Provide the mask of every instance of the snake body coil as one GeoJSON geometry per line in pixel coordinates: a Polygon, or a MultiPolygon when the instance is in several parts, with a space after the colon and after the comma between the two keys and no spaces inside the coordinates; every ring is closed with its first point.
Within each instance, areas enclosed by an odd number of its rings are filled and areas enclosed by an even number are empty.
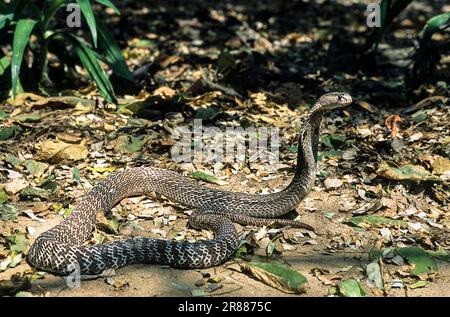
{"type": "Polygon", "coordinates": [[[233,222],[258,225],[276,223],[311,229],[308,225],[285,219],[272,219],[286,213],[295,208],[310,191],[315,181],[320,125],[324,113],[335,108],[347,106],[353,101],[349,94],[335,92],[323,95],[309,112],[301,130],[299,138],[297,166],[294,177],[289,186],[279,192],[267,195],[253,195],[208,188],[200,185],[195,181],[168,170],[150,167],[129,168],[112,174],[107,178],[94,186],[88,194],[84,197],[71,215],[56,226],[38,236],[31,248],[27,259],[31,266],[47,271],[65,275],[69,274],[78,268],[82,275],[97,275],[108,268],[117,268],[136,263],[163,264],[181,268],[201,268],[219,265],[231,257],[239,246],[239,240],[233,222]],[[91,237],[97,212],[107,212],[125,197],[148,194],[154,192],[195,210],[189,221],[193,227],[213,230],[215,239],[191,243],[149,238],[133,238],[90,246],[82,244],[91,237]]]}

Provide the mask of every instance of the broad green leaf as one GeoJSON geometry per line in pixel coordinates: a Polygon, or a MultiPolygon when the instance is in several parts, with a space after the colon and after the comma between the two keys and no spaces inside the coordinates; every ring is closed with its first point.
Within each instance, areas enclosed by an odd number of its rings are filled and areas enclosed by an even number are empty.
{"type": "Polygon", "coordinates": [[[97,29],[95,17],[89,0],[76,0],[87,22],[90,29],[95,49],[97,46],[97,29]]]}
{"type": "Polygon", "coordinates": [[[406,260],[415,267],[410,271],[415,275],[418,275],[437,272],[438,269],[435,260],[424,250],[420,248],[416,247],[406,247],[402,248],[396,248],[395,252],[406,260]]]}
{"type": "Polygon", "coordinates": [[[389,166],[384,160],[379,166],[376,172],[381,177],[392,180],[421,180],[430,176],[430,172],[429,172],[423,167],[419,165],[415,165],[407,164],[398,168],[389,166]]]}
{"type": "Polygon", "coordinates": [[[32,160],[26,160],[24,163],[25,166],[30,174],[31,174],[36,177],[41,177],[45,171],[46,171],[49,166],[49,165],[45,163],[39,162],[32,160]]]}
{"type": "Polygon", "coordinates": [[[15,98],[17,91],[19,79],[20,69],[22,62],[24,53],[31,33],[37,21],[30,19],[20,19],[17,24],[14,32],[13,45],[13,53],[11,70],[12,86],[13,97],[15,98]]]}
{"type": "Polygon", "coordinates": [[[17,167],[21,164],[21,163],[20,159],[13,155],[8,153],[6,153],[3,158],[6,162],[10,163],[12,166],[17,167]]]}
{"type": "Polygon", "coordinates": [[[0,141],[3,141],[8,139],[16,135],[19,130],[20,132],[21,128],[17,126],[11,126],[13,127],[4,128],[0,128],[0,141]]]}
{"type": "Polygon", "coordinates": [[[366,295],[365,291],[364,290],[361,286],[359,282],[353,279],[348,279],[350,280],[345,280],[340,282],[338,286],[339,286],[339,291],[342,296],[347,297],[365,297],[366,295]]]}
{"type": "Polygon", "coordinates": [[[8,246],[11,251],[24,252],[26,249],[28,245],[28,239],[27,239],[25,234],[21,233],[18,233],[7,237],[8,241],[8,246]]]}
{"type": "Polygon", "coordinates": [[[121,52],[114,39],[109,32],[104,24],[100,20],[97,24],[100,38],[99,44],[106,53],[106,57],[108,64],[115,73],[124,78],[132,82],[135,82],[134,78],[129,70],[124,58],[121,52]]]}
{"type": "Polygon", "coordinates": [[[47,201],[50,195],[49,191],[46,190],[41,188],[32,186],[28,186],[20,191],[20,196],[24,198],[24,199],[28,199],[30,200],[34,198],[39,198],[47,201]]]}
{"type": "Polygon", "coordinates": [[[358,216],[352,217],[346,221],[346,222],[356,226],[364,227],[364,224],[374,226],[379,226],[392,225],[400,227],[405,227],[407,226],[407,222],[401,220],[397,220],[375,215],[367,215],[363,216],[358,216]]]}
{"type": "Polygon", "coordinates": [[[113,9],[116,14],[120,15],[120,11],[119,10],[113,3],[108,0],[97,0],[95,1],[106,6],[112,9],[113,9]]]}
{"type": "Polygon", "coordinates": [[[105,98],[108,102],[113,103],[117,103],[117,101],[114,94],[114,90],[110,81],[98,62],[96,57],[93,51],[87,46],[75,37],[69,34],[69,37],[74,45],[74,49],[76,53],[79,57],[83,65],[86,69],[91,77],[96,83],[98,87],[100,92],[105,98]]]}
{"type": "Polygon", "coordinates": [[[240,262],[241,269],[249,273],[257,279],[270,286],[287,293],[298,293],[303,292],[307,282],[307,279],[300,273],[284,265],[258,262],[240,262]]]}
{"type": "Polygon", "coordinates": [[[6,56],[5,56],[0,59],[0,76],[2,76],[10,65],[11,64],[10,59],[6,56]]]}
{"type": "Polygon", "coordinates": [[[224,185],[228,184],[227,182],[220,179],[212,175],[199,171],[196,171],[191,173],[191,176],[197,179],[210,183],[212,183],[220,185],[224,185]]]}
{"type": "Polygon", "coordinates": [[[413,121],[417,123],[418,122],[425,121],[427,118],[428,114],[427,112],[423,110],[418,110],[420,111],[415,112],[411,117],[413,121]]]}

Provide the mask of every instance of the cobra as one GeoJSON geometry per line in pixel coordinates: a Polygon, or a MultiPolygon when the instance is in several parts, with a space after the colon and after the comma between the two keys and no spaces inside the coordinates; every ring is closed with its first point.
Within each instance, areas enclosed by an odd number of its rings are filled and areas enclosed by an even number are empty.
{"type": "Polygon", "coordinates": [[[239,246],[238,235],[233,222],[245,225],[268,225],[273,224],[286,225],[313,230],[309,225],[300,222],[278,218],[296,207],[310,192],[315,180],[317,165],[317,155],[321,122],[324,114],[334,109],[347,106],[353,102],[349,93],[339,92],[331,92],[320,97],[308,113],[299,133],[297,166],[292,181],[283,191],[265,195],[256,195],[215,189],[200,185],[197,181],[183,176],[173,171],[151,167],[139,167],[126,169],[113,173],[104,180],[96,184],[81,200],[71,215],[56,226],[38,236],[29,251],[27,259],[31,266],[42,270],[64,275],[70,274],[76,264],[82,275],[96,275],[109,268],[118,268],[135,263],[162,264],[180,268],[203,268],[219,265],[231,258],[239,246]],[[140,237],[89,246],[82,244],[91,237],[98,212],[108,212],[121,200],[126,197],[149,194],[153,192],[193,209],[189,222],[192,227],[213,230],[214,238],[210,240],[194,242],[165,240],[153,238],[140,237]]]}

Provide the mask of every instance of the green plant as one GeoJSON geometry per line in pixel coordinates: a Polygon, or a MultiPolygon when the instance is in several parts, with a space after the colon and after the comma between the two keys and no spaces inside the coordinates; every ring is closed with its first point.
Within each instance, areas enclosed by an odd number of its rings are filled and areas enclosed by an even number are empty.
{"type": "Polygon", "coordinates": [[[383,36],[389,28],[394,20],[413,0],[382,0],[380,7],[380,17],[381,23],[380,27],[375,28],[374,32],[370,35],[365,45],[365,53],[374,53],[376,52],[381,41],[383,36]]]}
{"type": "Polygon", "coordinates": [[[446,12],[435,16],[429,19],[421,32],[418,47],[413,56],[414,63],[413,68],[413,76],[417,77],[422,75],[426,71],[432,68],[435,61],[439,59],[439,51],[447,49],[447,51],[450,47],[448,42],[440,44],[435,43],[432,39],[433,34],[446,30],[450,27],[450,13],[446,12]]]}
{"type": "MultiPolygon", "coordinates": [[[[6,70],[10,67],[12,93],[14,98],[18,92],[22,91],[20,78],[23,72],[27,70],[23,62],[24,56],[33,55],[31,69],[33,74],[37,74],[37,82],[39,86],[50,83],[48,76],[48,54],[52,45],[58,45],[64,49],[53,52],[63,62],[70,60],[72,68],[75,63],[68,57],[74,52],[78,57],[79,61],[85,68],[90,77],[96,82],[100,92],[108,102],[116,102],[113,87],[108,77],[99,64],[99,59],[107,64],[114,73],[127,80],[134,81],[119,48],[111,35],[101,21],[96,20],[90,0],[75,0],[78,5],[89,28],[94,49],[81,38],[76,36],[73,29],[67,27],[57,28],[56,23],[52,23],[57,12],[74,1],[64,0],[57,0],[45,1],[41,8],[36,5],[35,1],[25,0],[13,0],[8,4],[0,3],[0,41],[12,38],[12,57],[0,56],[0,76],[8,74],[6,70]]],[[[95,0],[95,2],[113,9],[116,14],[120,14],[118,9],[108,0],[95,0]]]]}

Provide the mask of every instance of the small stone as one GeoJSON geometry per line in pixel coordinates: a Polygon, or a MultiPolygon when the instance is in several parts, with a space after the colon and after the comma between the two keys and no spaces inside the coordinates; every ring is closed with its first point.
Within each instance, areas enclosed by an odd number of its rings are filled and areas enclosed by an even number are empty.
{"type": "Polygon", "coordinates": [[[196,281],[195,284],[196,287],[200,287],[204,285],[205,285],[205,281],[204,279],[200,279],[196,281]]]}
{"type": "Polygon", "coordinates": [[[327,178],[326,180],[325,178],[324,184],[327,189],[334,188],[338,188],[342,186],[343,184],[343,183],[340,179],[332,178],[327,178]]]}

